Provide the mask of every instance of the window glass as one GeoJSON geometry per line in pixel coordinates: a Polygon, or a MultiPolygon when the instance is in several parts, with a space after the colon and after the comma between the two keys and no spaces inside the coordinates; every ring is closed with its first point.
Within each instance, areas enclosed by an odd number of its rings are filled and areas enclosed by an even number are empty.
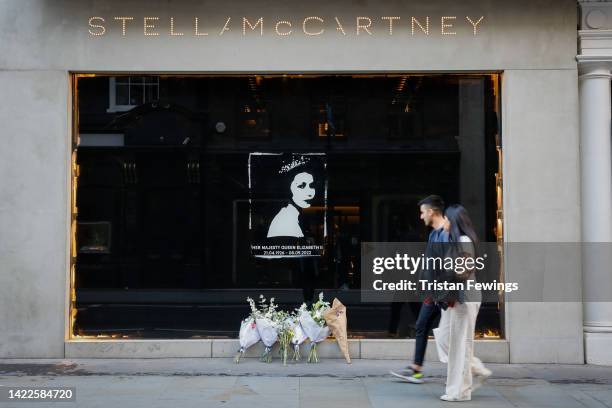
{"type": "MultiPolygon", "coordinates": [[[[282,307],[291,308],[315,298],[321,290],[330,301],[336,295],[347,307],[351,337],[413,337],[418,304],[361,304],[360,299],[360,250],[362,241],[426,241],[429,232],[420,219],[417,202],[426,195],[439,194],[449,203],[464,203],[470,212],[481,241],[496,241],[497,210],[496,179],[499,146],[498,75],[489,74],[453,75],[274,75],[165,77],[133,75],[116,78],[117,104],[139,105],[128,112],[106,112],[103,102],[107,91],[99,76],[78,78],[80,133],[124,135],[120,146],[76,146],[80,174],[76,193],[80,230],[77,239],[75,335],[112,335],[151,338],[236,337],[240,321],[249,312],[245,297],[274,296],[282,307]],[[295,238],[321,240],[321,254],[303,258],[268,258],[254,256],[252,248],[258,224],[268,232],[270,220],[279,214],[289,214],[293,178],[267,188],[257,198],[266,210],[253,212],[253,176],[263,183],[273,176],[285,181],[279,168],[288,155],[318,154],[325,159],[325,172],[311,173],[318,179],[301,183],[314,191],[313,205],[294,209],[305,216],[293,225],[305,236],[295,238]],[[255,175],[250,172],[249,159],[253,153],[271,153],[277,158],[261,162],[255,175]]],[[[479,314],[478,332],[500,335],[500,312],[498,304],[485,304],[479,314]]]]}

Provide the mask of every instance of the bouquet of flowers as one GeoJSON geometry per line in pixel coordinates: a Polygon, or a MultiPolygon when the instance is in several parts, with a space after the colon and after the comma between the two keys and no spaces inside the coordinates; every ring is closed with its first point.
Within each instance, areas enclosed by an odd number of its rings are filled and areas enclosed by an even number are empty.
{"type": "Polygon", "coordinates": [[[310,363],[319,361],[317,353],[317,344],[325,339],[329,334],[329,329],[326,324],[323,314],[330,308],[329,302],[325,302],[323,299],[323,294],[322,291],[319,295],[319,300],[313,304],[310,310],[308,310],[306,304],[303,304],[298,311],[298,319],[304,331],[310,340],[311,342],[311,347],[307,361],[310,363]]]}
{"type": "Polygon", "coordinates": [[[258,342],[260,340],[260,336],[256,326],[256,319],[260,313],[252,299],[248,296],[247,301],[249,302],[251,310],[251,314],[241,322],[241,325],[239,333],[240,348],[235,358],[235,363],[239,363],[241,358],[247,349],[258,342]]]}
{"type": "Polygon", "coordinates": [[[289,348],[294,334],[293,330],[293,326],[291,323],[293,317],[286,312],[281,311],[276,313],[274,321],[276,325],[277,329],[279,345],[280,345],[279,351],[283,364],[286,365],[288,353],[289,348]]]}
{"type": "Polygon", "coordinates": [[[297,361],[301,361],[300,346],[308,337],[305,333],[300,323],[297,315],[290,315],[290,317],[286,320],[291,327],[293,334],[291,341],[291,343],[293,346],[293,360],[297,361]]]}
{"type": "Polygon", "coordinates": [[[324,317],[327,324],[335,338],[341,351],[343,354],[347,363],[351,363],[348,346],[347,329],[347,322],[346,307],[336,298],[334,298],[331,308],[324,313],[324,317]]]}
{"type": "Polygon", "coordinates": [[[266,304],[266,298],[262,295],[260,295],[260,307],[259,311],[260,313],[255,319],[258,332],[265,347],[264,351],[261,357],[262,361],[270,363],[272,360],[272,347],[278,338],[278,333],[277,328],[278,324],[277,311],[276,312],[277,306],[274,302],[274,298],[271,298],[268,304],[266,304]]]}

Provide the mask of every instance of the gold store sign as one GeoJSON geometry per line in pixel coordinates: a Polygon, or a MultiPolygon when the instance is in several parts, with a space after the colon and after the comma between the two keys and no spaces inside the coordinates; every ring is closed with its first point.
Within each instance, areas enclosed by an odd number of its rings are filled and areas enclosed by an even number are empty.
{"type": "Polygon", "coordinates": [[[121,36],[140,35],[156,37],[161,36],[221,36],[229,32],[238,31],[243,36],[260,36],[269,35],[286,37],[294,35],[311,36],[319,36],[331,33],[341,36],[353,35],[362,36],[384,35],[391,36],[399,29],[407,29],[413,35],[428,36],[437,33],[444,36],[457,35],[458,30],[477,36],[481,31],[485,18],[484,16],[444,16],[440,17],[422,16],[387,16],[377,17],[361,16],[349,19],[334,17],[309,16],[302,19],[290,20],[256,18],[228,16],[216,26],[212,25],[205,27],[197,16],[188,21],[185,19],[177,20],[173,17],[163,18],[156,16],[139,17],[131,16],[115,16],[109,17],[93,16],[88,19],[88,29],[90,37],[100,37],[115,31],[121,32],[121,36]],[[177,28],[180,22],[184,28],[177,28]],[[189,22],[190,28],[183,26],[189,22]]]}

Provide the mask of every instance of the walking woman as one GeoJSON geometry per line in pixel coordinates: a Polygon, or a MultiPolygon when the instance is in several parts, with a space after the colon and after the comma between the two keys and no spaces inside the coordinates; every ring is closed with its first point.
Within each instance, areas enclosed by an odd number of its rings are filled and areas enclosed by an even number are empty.
{"type": "MultiPolygon", "coordinates": [[[[492,374],[479,360],[475,358],[473,350],[475,325],[481,302],[481,294],[479,290],[472,290],[458,291],[455,299],[449,301],[449,307],[445,312],[449,327],[447,377],[445,394],[439,398],[445,401],[471,401],[471,392],[492,374]]],[[[445,212],[444,230],[448,232],[451,252],[454,257],[468,258],[477,256],[476,252],[479,242],[471,220],[465,208],[460,205],[450,205],[445,212]]],[[[464,270],[459,273],[459,267],[454,272],[459,281],[476,280],[475,270],[464,270]]]]}

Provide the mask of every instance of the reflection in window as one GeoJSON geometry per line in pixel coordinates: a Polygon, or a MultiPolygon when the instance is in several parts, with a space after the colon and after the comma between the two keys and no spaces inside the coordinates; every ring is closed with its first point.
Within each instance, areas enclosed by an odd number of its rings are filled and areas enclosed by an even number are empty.
{"type": "MultiPolygon", "coordinates": [[[[447,202],[466,204],[482,241],[496,241],[498,206],[500,138],[498,132],[499,76],[495,74],[449,74],[329,75],[304,75],[140,76],[78,78],[78,122],[84,143],[76,147],[79,172],[77,199],[76,318],[74,332],[81,335],[114,334],[148,338],[214,336],[235,337],[239,321],[249,312],[245,297],[274,296],[288,310],[314,298],[322,289],[328,298],[338,297],[349,309],[349,328],[351,337],[413,336],[418,304],[362,304],[359,293],[361,277],[360,252],[362,242],[425,241],[429,233],[419,218],[418,200],[429,194],[441,194],[447,202]],[[327,223],[304,225],[316,236],[326,224],[327,232],[321,257],[306,259],[265,259],[252,257],[249,223],[270,223],[270,218],[249,217],[250,197],[248,159],[251,152],[324,153],[327,159],[327,209],[317,204],[304,212],[327,223]],[[115,111],[106,110],[109,80],[115,111]],[[125,143],[107,143],[110,134],[121,135],[125,143]]],[[[500,306],[483,304],[477,325],[480,333],[500,333],[500,306]]],[[[266,201],[284,200],[283,189],[271,189],[266,201]]]]}
{"type": "Polygon", "coordinates": [[[78,253],[110,253],[111,243],[111,222],[79,222],[77,225],[78,247],[78,253]]]}
{"type": "Polygon", "coordinates": [[[110,91],[109,112],[128,110],[136,106],[151,102],[159,99],[159,90],[160,86],[159,77],[153,76],[121,76],[119,77],[113,77],[109,78],[110,91]]]}

